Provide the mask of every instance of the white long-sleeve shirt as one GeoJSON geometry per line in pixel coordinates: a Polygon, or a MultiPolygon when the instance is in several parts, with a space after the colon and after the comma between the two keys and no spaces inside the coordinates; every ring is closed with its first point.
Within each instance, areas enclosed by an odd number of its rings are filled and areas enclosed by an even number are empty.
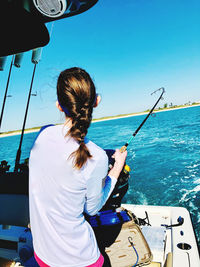
{"type": "Polygon", "coordinates": [[[94,233],[91,227],[84,217],[83,212],[93,215],[97,213],[103,206],[113,190],[117,180],[115,177],[107,177],[108,165],[108,159],[106,153],[99,147],[87,139],[86,144],[92,156],[80,170],[73,169],[73,159],[68,157],[80,146],[75,140],[69,137],[64,137],[67,130],[62,124],[56,126],[48,127],[39,134],[31,151],[29,163],[29,191],[30,219],[34,250],[38,257],[44,262],[52,267],[83,267],[96,262],[100,255],[94,233]]]}

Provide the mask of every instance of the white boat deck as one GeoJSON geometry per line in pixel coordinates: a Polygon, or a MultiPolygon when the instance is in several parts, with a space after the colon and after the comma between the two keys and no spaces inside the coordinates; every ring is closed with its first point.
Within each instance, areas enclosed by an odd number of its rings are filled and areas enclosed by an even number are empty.
{"type": "Polygon", "coordinates": [[[144,226],[143,233],[145,236],[153,255],[153,262],[161,263],[160,264],[161,267],[165,266],[168,267],[200,267],[200,262],[199,255],[194,232],[189,212],[185,208],[179,207],[148,206],[140,205],[123,204],[122,206],[126,209],[131,211],[139,218],[146,218],[145,210],[148,213],[149,221],[152,226],[144,226]],[[160,225],[165,225],[178,224],[177,220],[180,215],[184,220],[183,224],[179,226],[170,228],[164,227],[160,225]],[[172,255],[172,262],[171,260],[166,264],[167,255],[172,255]]]}

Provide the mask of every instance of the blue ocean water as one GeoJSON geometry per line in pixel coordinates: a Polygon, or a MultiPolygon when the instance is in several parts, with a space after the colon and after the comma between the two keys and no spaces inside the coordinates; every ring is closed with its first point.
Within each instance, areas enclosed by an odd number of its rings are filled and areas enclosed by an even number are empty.
{"type": "MultiPolygon", "coordinates": [[[[200,129],[200,106],[183,109],[180,109],[156,113],[155,117],[150,117],[129,146],[128,151],[127,163],[131,168],[131,176],[129,182],[129,190],[123,202],[128,203],[154,205],[166,205],[186,207],[190,211],[198,241],[200,244],[200,129]]],[[[145,115],[130,117],[113,120],[92,123],[88,133],[88,137],[97,144],[103,148],[109,148],[114,149],[119,148],[126,143],[136,129],[145,117],[145,115]]],[[[19,136],[0,138],[0,160],[6,159],[13,168],[17,149],[19,142],[19,136]]],[[[38,133],[29,133],[24,136],[22,151],[22,160],[28,157],[34,139],[38,133]]]]}

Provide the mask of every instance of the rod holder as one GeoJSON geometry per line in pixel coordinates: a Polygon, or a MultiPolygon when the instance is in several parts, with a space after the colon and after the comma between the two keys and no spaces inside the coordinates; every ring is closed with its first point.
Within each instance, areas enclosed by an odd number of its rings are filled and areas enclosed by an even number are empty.
{"type": "Polygon", "coordinates": [[[32,52],[32,60],[31,58],[32,63],[37,64],[38,64],[41,58],[42,50],[42,49],[40,46],[39,48],[33,49],[32,52]]]}
{"type": "Polygon", "coordinates": [[[21,62],[23,57],[23,53],[20,53],[15,55],[14,64],[15,67],[20,68],[21,66],[21,62]]]}
{"type": "Polygon", "coordinates": [[[4,68],[6,61],[7,57],[0,57],[0,71],[3,71],[4,69],[4,68]]]}

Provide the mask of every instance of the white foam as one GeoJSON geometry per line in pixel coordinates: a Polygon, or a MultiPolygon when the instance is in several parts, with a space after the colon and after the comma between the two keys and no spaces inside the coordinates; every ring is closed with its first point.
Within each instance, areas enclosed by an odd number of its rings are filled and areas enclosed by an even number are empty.
{"type": "Polygon", "coordinates": [[[141,192],[140,193],[140,199],[142,204],[144,205],[148,205],[148,201],[145,195],[141,192]]]}
{"type": "MultiPolygon", "coordinates": [[[[192,193],[195,193],[200,191],[200,184],[197,185],[197,186],[190,190],[183,189],[187,192],[184,194],[183,193],[182,199],[181,197],[180,202],[184,202],[190,200],[191,198],[191,196],[188,196],[192,193]]],[[[196,207],[195,208],[196,210],[196,207]]]]}
{"type": "Polygon", "coordinates": [[[196,180],[193,182],[196,184],[200,184],[200,178],[196,180]]]}

